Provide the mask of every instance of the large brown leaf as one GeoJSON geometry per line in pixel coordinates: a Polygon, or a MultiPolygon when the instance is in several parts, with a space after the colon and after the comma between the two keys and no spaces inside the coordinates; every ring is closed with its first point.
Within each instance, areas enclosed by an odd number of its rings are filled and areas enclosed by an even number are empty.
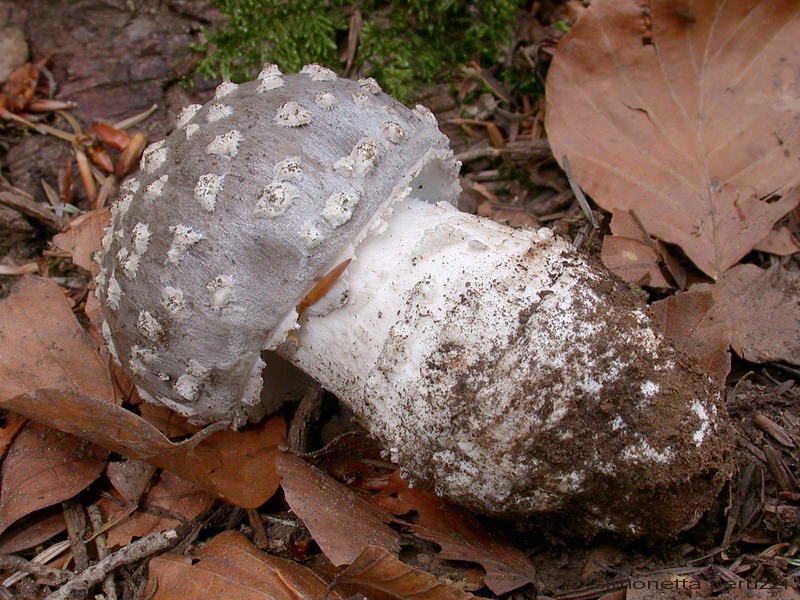
{"type": "Polygon", "coordinates": [[[19,283],[10,296],[0,302],[0,401],[42,388],[69,390],[110,401],[113,395],[111,382],[106,364],[102,361],[90,339],[75,318],[63,290],[53,281],[28,275],[19,283]]]}
{"type": "Polygon", "coordinates": [[[283,453],[277,457],[276,463],[287,502],[295,514],[299,516],[325,555],[336,566],[352,563],[368,545],[379,546],[395,552],[400,550],[399,535],[384,523],[392,521],[392,515],[380,507],[372,505],[320,470],[293,454],[283,453]]]}
{"type": "Polygon", "coordinates": [[[684,0],[651,0],[652,37],[647,36],[643,10],[636,0],[596,0],[559,44],[547,79],[547,130],[555,157],[568,156],[577,180],[601,206],[614,212],[635,209],[648,232],[667,242],[678,244],[701,270],[717,279],[770,233],[773,224],[797,204],[799,195],[789,191],[800,182],[800,49],[800,1],[709,0],[701,3],[684,0]],[[778,201],[765,201],[773,194],[784,195],[778,201]]]}
{"type": "Polygon", "coordinates": [[[226,501],[247,508],[257,508],[274,494],[280,481],[275,469],[275,457],[285,435],[285,423],[282,417],[277,416],[238,431],[219,431],[201,439],[191,438],[181,443],[173,443],[147,421],[122,407],[78,393],[44,389],[5,400],[0,398],[0,407],[25,415],[34,420],[93,442],[109,450],[164,468],[197,485],[202,489],[226,501]]]}
{"type": "Polygon", "coordinates": [[[729,346],[742,358],[754,362],[785,361],[800,365],[800,275],[788,272],[778,266],[765,270],[754,265],[746,264],[737,266],[728,271],[722,280],[713,285],[701,284],[693,286],[689,291],[654,303],[653,312],[663,332],[677,346],[695,357],[711,373],[722,380],[731,366],[726,354],[729,346]]]}
{"type": "MultiPolygon", "coordinates": [[[[199,552],[200,562],[192,566],[184,557],[165,555],[152,559],[149,565],[150,573],[150,588],[156,590],[151,600],[218,600],[222,598],[235,598],[239,600],[321,600],[328,585],[309,569],[294,562],[264,554],[254,546],[240,533],[233,531],[225,531],[209,541],[199,552]]],[[[331,600],[340,600],[341,596],[334,591],[327,596],[331,600]]]]}
{"type": "Polygon", "coordinates": [[[2,487],[0,491],[0,533],[20,518],[37,510],[71,498],[97,479],[104,469],[108,451],[69,435],[30,421],[14,440],[2,465],[2,487]]]}

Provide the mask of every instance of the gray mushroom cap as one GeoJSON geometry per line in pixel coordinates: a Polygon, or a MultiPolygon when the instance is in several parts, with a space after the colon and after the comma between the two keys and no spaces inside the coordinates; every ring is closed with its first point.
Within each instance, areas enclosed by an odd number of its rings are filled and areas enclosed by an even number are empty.
{"type": "Polygon", "coordinates": [[[309,65],[299,74],[283,75],[273,66],[266,67],[257,80],[242,84],[222,83],[211,103],[184,108],[174,133],[145,149],[140,174],[124,183],[98,257],[97,293],[106,321],[102,329],[113,355],[148,401],[167,406],[199,424],[227,420],[234,426],[263,417],[261,351],[276,348],[295,324],[295,306],[331,267],[351,256],[360,239],[377,224],[393,202],[407,196],[413,183],[415,196],[431,201],[454,201],[458,194],[458,165],[431,112],[420,106],[412,111],[380,91],[374,80],[348,81],[317,65],[309,65]]]}

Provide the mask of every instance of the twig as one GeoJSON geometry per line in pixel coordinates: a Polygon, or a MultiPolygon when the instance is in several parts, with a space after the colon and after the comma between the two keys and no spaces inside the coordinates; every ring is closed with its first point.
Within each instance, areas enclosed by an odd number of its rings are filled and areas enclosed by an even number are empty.
{"type": "Polygon", "coordinates": [[[253,544],[260,549],[265,549],[268,545],[268,537],[262,520],[257,510],[255,509],[247,509],[248,520],[253,533],[253,544]]]}
{"type": "MultiPolygon", "coordinates": [[[[87,507],[90,522],[95,535],[95,544],[97,551],[98,558],[102,560],[108,556],[109,554],[106,542],[106,537],[104,533],[100,534],[98,533],[104,525],[103,518],[99,508],[95,503],[87,507]]],[[[102,587],[106,600],[117,600],[116,588],[113,574],[109,573],[103,580],[102,587]]]]}
{"type": "MultiPolygon", "coordinates": [[[[37,565],[46,563],[68,550],[70,546],[68,541],[62,541],[54,544],[36,555],[30,562],[37,565]]],[[[10,587],[28,575],[22,571],[17,571],[3,581],[1,585],[6,587],[10,587]]]]}
{"type": "Polygon", "coordinates": [[[68,226],[68,220],[56,215],[40,203],[11,192],[0,192],[0,205],[4,205],[9,207],[24,215],[37,221],[51,233],[57,233],[62,231],[68,226]]]}
{"type": "Polygon", "coordinates": [[[568,179],[571,188],[576,197],[581,208],[594,229],[598,229],[599,228],[587,199],[578,185],[573,176],[569,160],[565,154],[562,159],[563,168],[568,179]]]}
{"type": "Polygon", "coordinates": [[[67,529],[69,539],[74,558],[76,572],[82,571],[89,566],[89,559],[85,541],[86,527],[86,516],[82,508],[77,502],[71,500],[62,502],[62,510],[67,529]]]}
{"type": "Polygon", "coordinates": [[[82,591],[86,591],[104,579],[109,572],[123,565],[130,564],[168,549],[178,538],[178,533],[173,529],[154,533],[132,543],[109,555],[95,564],[89,567],[70,580],[60,588],[45,598],[45,600],[68,600],[82,591]]]}
{"type": "Polygon", "coordinates": [[[151,107],[141,113],[115,123],[112,126],[117,129],[124,130],[129,128],[143,121],[159,108],[157,104],[153,104],[151,107]]]}
{"type": "Polygon", "coordinates": [[[37,564],[14,555],[10,555],[0,554],[0,571],[20,571],[35,576],[37,581],[46,585],[63,585],[72,576],[71,572],[41,564],[37,564]]]}
{"type": "Polygon", "coordinates": [[[4,118],[10,119],[43,135],[48,134],[61,139],[71,142],[75,142],[77,136],[42,123],[32,123],[21,118],[8,111],[5,111],[4,118]]]}
{"type": "Polygon", "coordinates": [[[503,150],[489,146],[477,146],[455,155],[455,159],[463,163],[469,162],[483,158],[493,158],[501,155],[507,152],[504,148],[503,150]]]}

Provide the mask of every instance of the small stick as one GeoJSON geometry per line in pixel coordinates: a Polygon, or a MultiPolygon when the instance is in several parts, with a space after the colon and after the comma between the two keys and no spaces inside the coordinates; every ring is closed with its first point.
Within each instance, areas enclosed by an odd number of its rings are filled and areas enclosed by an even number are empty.
{"type": "Polygon", "coordinates": [[[178,533],[173,529],[154,533],[129,544],[89,567],[71,579],[59,589],[45,598],[45,600],[68,600],[83,591],[87,591],[105,578],[108,573],[121,566],[129,564],[161,552],[169,548],[178,538],[178,533]]]}
{"type": "Polygon", "coordinates": [[[120,121],[112,125],[115,129],[125,130],[143,121],[159,108],[157,104],[154,104],[146,110],[141,113],[120,121]]]}
{"type": "Polygon", "coordinates": [[[86,530],[86,517],[80,505],[74,501],[64,501],[62,505],[63,516],[67,526],[68,537],[74,558],[76,572],[83,571],[89,564],[89,559],[85,541],[84,541],[86,530]]]}
{"type": "Polygon", "coordinates": [[[563,167],[568,179],[571,188],[576,197],[581,208],[594,229],[598,229],[599,228],[587,199],[578,185],[573,176],[569,160],[565,154],[562,158],[563,167]]]}
{"type": "Polygon", "coordinates": [[[52,586],[63,585],[73,574],[69,571],[59,569],[45,565],[35,563],[14,555],[0,554],[0,570],[5,571],[20,571],[27,573],[36,577],[37,582],[52,586]]]}
{"type": "Polygon", "coordinates": [[[260,549],[265,549],[268,544],[268,537],[262,520],[257,510],[255,509],[247,509],[248,520],[253,533],[253,544],[260,549]]]}
{"type": "MultiPolygon", "coordinates": [[[[95,543],[99,560],[106,558],[109,554],[106,542],[106,535],[103,533],[98,533],[104,525],[103,518],[99,508],[95,503],[86,507],[95,537],[95,543]]],[[[116,588],[113,574],[109,573],[103,580],[103,591],[107,600],[117,600],[116,588]]]]}
{"type": "Polygon", "coordinates": [[[455,159],[463,163],[469,162],[483,158],[493,158],[508,152],[506,149],[500,149],[490,146],[478,146],[480,147],[475,147],[455,155],[455,159]]]}
{"type": "Polygon", "coordinates": [[[40,203],[11,192],[0,192],[0,205],[4,205],[9,207],[24,215],[37,221],[46,229],[52,233],[57,233],[62,231],[68,226],[68,220],[56,215],[40,203]]]}

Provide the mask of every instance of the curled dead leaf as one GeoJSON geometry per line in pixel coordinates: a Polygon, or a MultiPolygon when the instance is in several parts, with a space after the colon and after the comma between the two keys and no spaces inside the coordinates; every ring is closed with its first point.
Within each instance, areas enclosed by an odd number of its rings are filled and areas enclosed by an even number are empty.
{"type": "Polygon", "coordinates": [[[652,247],[636,239],[616,236],[605,236],[601,254],[602,260],[606,267],[625,281],[633,285],[661,288],[668,288],[672,287],[665,278],[659,266],[659,255],[652,247]]]}
{"type": "Polygon", "coordinates": [[[535,567],[524,553],[499,541],[484,529],[473,515],[439,497],[431,491],[418,487],[411,487],[395,470],[383,491],[373,501],[398,515],[414,511],[418,516],[418,522],[409,526],[416,537],[440,545],[439,559],[473,562],[481,565],[486,570],[485,583],[495,594],[502,595],[535,581],[535,567]]]}
{"type": "Polygon", "coordinates": [[[112,173],[114,170],[114,166],[109,156],[103,148],[103,147],[98,144],[94,144],[86,147],[86,152],[91,160],[98,166],[108,173],[112,173]]]}
{"type": "Polygon", "coordinates": [[[119,150],[123,150],[131,140],[131,136],[127,132],[103,123],[96,122],[92,122],[91,126],[95,134],[102,141],[119,150]]]}
{"type": "Polygon", "coordinates": [[[173,443],[145,420],[122,407],[75,392],[47,389],[41,389],[6,399],[0,398],[0,407],[17,412],[39,422],[89,441],[119,454],[147,462],[170,471],[225,501],[247,508],[257,508],[272,496],[279,485],[279,478],[275,470],[275,457],[285,437],[285,422],[281,416],[276,416],[237,431],[219,430],[211,434],[202,432],[180,443],[173,443]]]}
{"type": "Polygon", "coordinates": [[[124,147],[117,163],[114,173],[118,179],[122,178],[133,170],[138,163],[146,144],[146,136],[141,133],[135,133],[124,147]]]}
{"type": "Polygon", "coordinates": [[[696,358],[715,376],[724,378],[731,366],[726,352],[729,346],[745,360],[761,363],[779,361],[800,365],[800,275],[786,271],[778,265],[767,270],[746,263],[730,269],[722,280],[714,284],[697,284],[688,291],[654,303],[652,309],[662,331],[678,347],[696,358]]]}
{"type": "Polygon", "coordinates": [[[754,247],[755,250],[769,253],[781,256],[787,256],[796,252],[800,252],[800,245],[791,230],[788,227],[784,226],[777,229],[774,229],[754,247]]]}
{"type": "Polygon", "coordinates": [[[372,505],[324,473],[293,454],[281,453],[276,461],[287,503],[304,523],[326,557],[336,566],[352,563],[368,545],[379,546],[395,552],[400,550],[399,535],[385,524],[392,520],[392,515],[380,507],[372,505]]]}
{"type": "Polygon", "coordinates": [[[443,583],[430,574],[405,564],[383,547],[369,546],[336,578],[342,588],[351,594],[360,593],[372,600],[474,600],[476,597],[454,586],[443,583]]]}

